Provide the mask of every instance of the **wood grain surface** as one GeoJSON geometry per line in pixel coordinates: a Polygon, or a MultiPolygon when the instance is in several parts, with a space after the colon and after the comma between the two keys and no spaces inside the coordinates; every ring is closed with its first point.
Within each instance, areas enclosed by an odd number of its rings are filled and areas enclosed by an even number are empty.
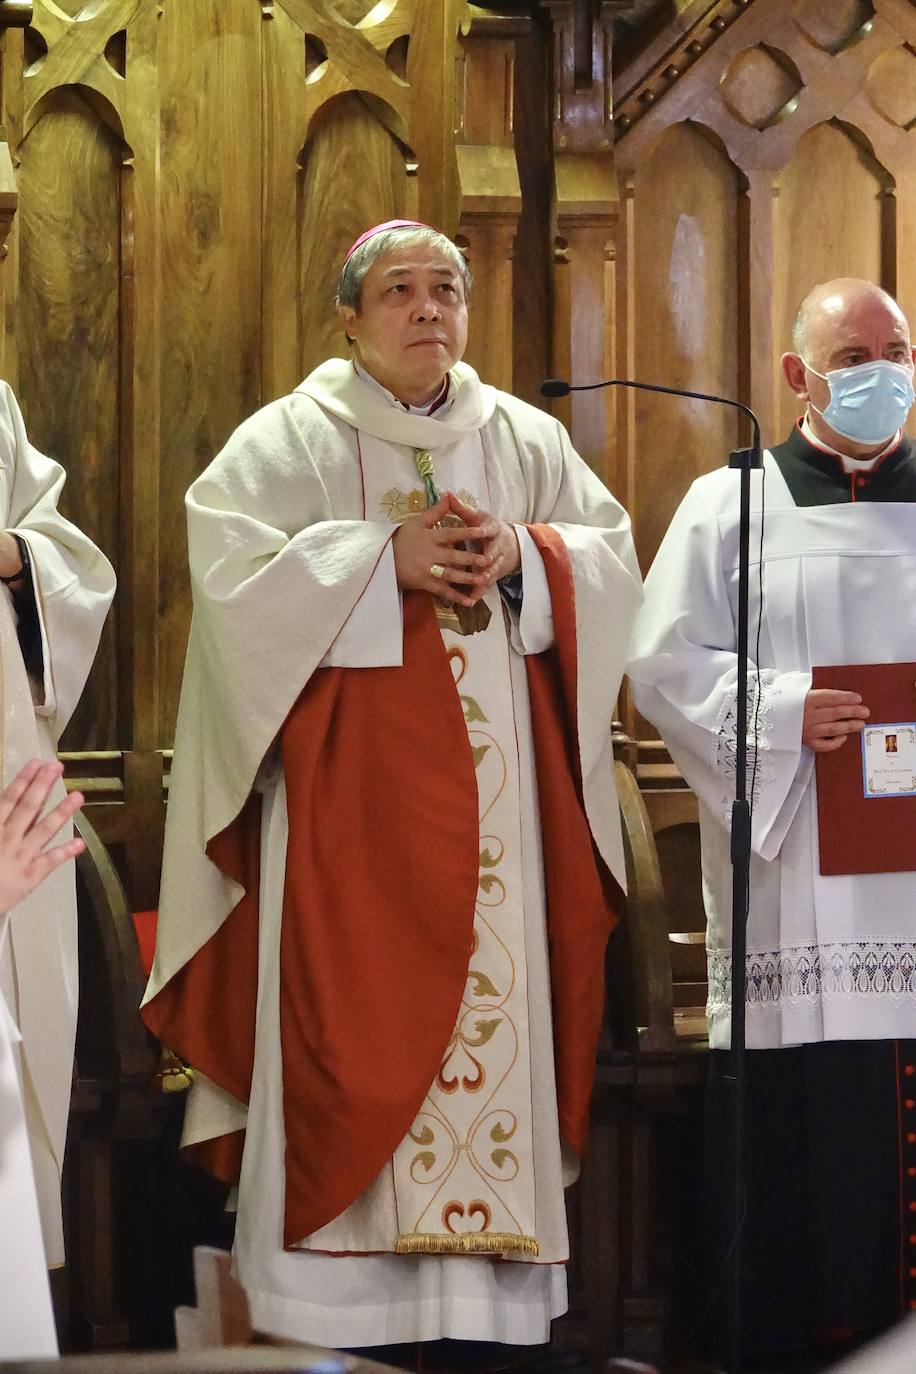
{"type": "MultiPolygon", "coordinates": [[[[502,15],[454,0],[181,0],[34,0],[31,31],[7,30],[0,40],[2,121],[19,203],[0,270],[0,365],[19,394],[35,440],[69,467],[68,509],[111,554],[122,580],[117,609],[68,742],[76,750],[120,748],[153,754],[171,743],[190,607],[184,540],[183,493],[243,417],[294,386],[323,357],[347,352],[331,306],[342,253],[363,227],[393,215],[422,215],[462,234],[476,279],[468,357],[491,380],[543,405],[536,385],[549,372],[586,381],[616,373],[733,392],[758,408],[767,440],[780,438],[795,409],[777,368],[800,297],[819,278],[852,271],[881,281],[916,312],[916,157],[914,115],[916,12],[908,0],[693,3],[676,22],[655,25],[643,53],[632,43],[612,102],[610,20],[574,3],[502,15]],[[555,33],[587,54],[591,23],[591,68],[555,52],[555,33]]],[[[640,558],[647,566],[689,477],[721,461],[738,436],[728,415],[708,408],[606,393],[555,404],[582,453],[633,511],[640,558]]]]}
{"type": "MultiPolygon", "coordinates": [[[[106,125],[100,122],[78,90],[62,90],[53,107],[22,146],[19,173],[19,289],[15,320],[22,405],[32,443],[63,464],[69,474],[62,504],[64,513],[86,531],[117,565],[120,422],[119,417],[120,362],[118,348],[120,276],[120,192],[122,147],[106,125]]],[[[88,688],[67,731],[65,746],[74,741],[91,750],[115,747],[121,723],[117,718],[117,653],[121,627],[118,607],[107,621],[88,688]]]]}
{"type": "MultiPolygon", "coordinates": [[[[634,261],[636,331],[634,341],[635,376],[646,381],[729,396],[738,393],[737,352],[739,325],[737,313],[738,185],[736,172],[719,148],[695,128],[681,124],[667,133],[634,178],[635,237],[642,246],[634,261]]],[[[641,558],[648,565],[682,496],[695,477],[722,464],[726,452],[737,445],[738,428],[733,410],[710,403],[636,392],[619,398],[618,405],[633,407],[633,513],[641,558]]]]}
{"type": "Polygon", "coordinates": [[[190,5],[165,7],[160,24],[158,53],[161,107],[161,169],[160,204],[164,282],[162,301],[160,536],[161,579],[159,624],[162,740],[171,740],[185,651],[190,609],[183,502],[186,489],[213,458],[239,423],[258,407],[260,400],[260,200],[261,163],[259,62],[262,15],[248,0],[196,0],[190,5]]]}

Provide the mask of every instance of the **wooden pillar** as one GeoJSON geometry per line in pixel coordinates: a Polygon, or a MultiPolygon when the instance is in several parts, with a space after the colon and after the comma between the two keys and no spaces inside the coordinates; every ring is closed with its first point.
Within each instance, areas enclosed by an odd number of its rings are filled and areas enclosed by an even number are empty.
{"type": "Polygon", "coordinates": [[[454,135],[454,114],[456,99],[456,62],[459,31],[466,31],[470,23],[468,0],[428,0],[415,8],[407,61],[407,78],[413,92],[422,92],[422,98],[413,100],[410,124],[410,142],[419,162],[419,217],[451,236],[455,231],[460,212],[461,194],[454,135]]]}
{"type": "MultiPolygon", "coordinates": [[[[4,142],[0,144],[0,374],[6,379],[6,345],[9,334],[7,328],[7,289],[10,283],[10,269],[8,263],[8,240],[17,208],[18,198],[15,175],[8,144],[4,142]]],[[[13,284],[15,281],[15,265],[13,271],[13,284]]]]}
{"type": "MultiPolygon", "coordinates": [[[[578,384],[606,379],[613,371],[613,287],[611,276],[614,258],[618,209],[616,180],[609,155],[563,154],[556,157],[555,250],[554,373],[578,384]]],[[[617,398],[609,390],[573,393],[559,413],[569,427],[575,447],[601,477],[605,477],[609,467],[609,447],[617,398]]]]}
{"type": "MultiPolygon", "coordinates": [[[[10,286],[10,277],[16,278],[15,259],[11,273],[7,260],[9,253],[8,241],[18,203],[16,180],[9,144],[5,140],[0,145],[0,375],[8,379],[7,362],[7,291],[10,286]]],[[[0,61],[4,85],[10,73],[10,67],[21,70],[21,36],[14,46],[4,32],[10,29],[24,29],[30,24],[32,17],[32,0],[0,0],[0,33],[5,34],[0,61]]],[[[3,121],[5,126],[7,112],[3,110],[3,121]]]]}
{"type": "MultiPolygon", "coordinates": [[[[553,127],[555,184],[553,372],[574,382],[600,381],[613,373],[614,309],[613,264],[616,254],[618,195],[612,147],[611,47],[613,15],[623,7],[615,0],[602,0],[596,11],[587,0],[548,0],[554,30],[553,127]]],[[[616,398],[607,392],[578,393],[556,406],[556,413],[568,425],[575,446],[602,478],[614,467],[609,441],[616,410],[616,398]]]]}
{"type": "Polygon", "coordinates": [[[120,383],[121,444],[120,519],[118,559],[119,589],[125,623],[134,629],[123,637],[118,678],[120,739],[133,750],[150,751],[158,749],[161,735],[159,637],[153,623],[160,592],[160,522],[158,518],[161,466],[161,350],[163,271],[161,220],[159,214],[160,94],[157,58],[160,15],[149,6],[135,19],[127,52],[125,80],[130,83],[131,101],[124,113],[125,137],[129,150],[122,175],[120,383]]]}
{"type": "Polygon", "coordinates": [[[494,147],[462,146],[458,148],[461,178],[462,206],[458,238],[465,250],[474,279],[473,304],[470,314],[468,359],[488,383],[505,390],[513,390],[513,280],[512,255],[521,207],[521,195],[513,150],[494,147]]]}
{"type": "Polygon", "coordinates": [[[739,378],[741,393],[758,416],[764,438],[777,434],[778,396],[782,382],[779,359],[787,342],[777,337],[777,321],[774,317],[775,297],[773,286],[776,264],[775,248],[778,205],[778,187],[776,177],[770,169],[748,171],[743,214],[743,237],[747,245],[747,262],[738,288],[747,295],[746,339],[748,378],[739,378]]]}

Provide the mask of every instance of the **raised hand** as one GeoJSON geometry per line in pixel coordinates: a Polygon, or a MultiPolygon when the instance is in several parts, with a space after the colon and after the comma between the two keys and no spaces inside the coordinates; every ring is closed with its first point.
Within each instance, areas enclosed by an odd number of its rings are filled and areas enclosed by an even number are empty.
{"type": "Polygon", "coordinates": [[[805,702],[802,732],[802,743],[816,752],[828,752],[840,748],[850,734],[861,732],[870,714],[869,709],[862,705],[862,696],[853,692],[822,688],[809,691],[805,702]]]}
{"type": "Polygon", "coordinates": [[[82,839],[74,838],[48,850],[47,845],[83,804],[84,798],[80,792],[72,793],[42,818],[42,813],[51,791],[63,772],[63,765],[58,762],[43,763],[36,758],[23,767],[13,780],[0,794],[0,913],[6,912],[16,905],[55,870],[81,853],[85,847],[82,839]]]}

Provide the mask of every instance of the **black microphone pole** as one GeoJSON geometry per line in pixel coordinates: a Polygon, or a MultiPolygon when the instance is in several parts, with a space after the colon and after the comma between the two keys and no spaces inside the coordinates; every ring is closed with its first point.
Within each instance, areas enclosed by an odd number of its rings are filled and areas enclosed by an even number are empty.
{"type": "Polygon", "coordinates": [[[731,817],[732,908],[731,1049],[733,1100],[733,1165],[731,1197],[731,1247],[726,1259],[729,1282],[730,1374],[740,1374],[742,1367],[741,1324],[741,1269],[744,1208],[744,1140],[746,1073],[746,926],[749,907],[751,840],[751,809],[747,794],[747,757],[750,498],[750,470],[762,467],[759,421],[751,408],[733,399],[695,391],[621,379],[574,386],[558,379],[549,379],[539,389],[545,397],[559,397],[575,391],[617,386],[703,400],[732,407],[749,416],[752,424],[752,447],[731,452],[728,466],[739,471],[739,570],[737,647],[738,670],[737,685],[736,782],[731,817]]]}

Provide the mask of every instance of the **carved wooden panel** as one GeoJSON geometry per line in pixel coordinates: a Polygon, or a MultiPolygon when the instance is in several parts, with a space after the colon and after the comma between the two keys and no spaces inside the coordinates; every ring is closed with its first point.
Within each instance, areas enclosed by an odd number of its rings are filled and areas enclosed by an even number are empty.
{"type": "MultiPolygon", "coordinates": [[[[24,146],[19,174],[20,285],[14,319],[23,407],[33,443],[68,468],[63,511],[118,559],[119,423],[119,362],[117,350],[120,241],[120,187],[123,147],[75,88],[67,88],[24,146]],[[91,378],[76,362],[83,358],[91,367],[91,378]]],[[[108,619],[93,674],[92,694],[81,702],[67,735],[91,748],[104,748],[118,733],[117,648],[120,618],[117,612],[108,619]]]]}
{"type": "MultiPolygon", "coordinates": [[[[453,124],[458,33],[468,22],[467,0],[394,0],[383,6],[346,0],[36,0],[28,33],[3,36],[2,124],[19,178],[20,202],[1,282],[7,311],[3,351],[4,373],[20,394],[33,439],[69,468],[68,509],[109,554],[120,573],[119,605],[67,744],[72,748],[158,749],[171,743],[190,612],[183,507],[184,492],[244,416],[292,387],[320,360],[345,348],[333,314],[333,290],[345,247],[368,224],[399,214],[419,215],[455,232],[461,195],[453,124]]],[[[510,245],[501,225],[488,224],[475,254],[511,310],[510,245]]],[[[486,75],[481,69],[468,108],[478,143],[496,141],[511,161],[511,82],[495,123],[479,106],[486,75]]],[[[511,356],[511,328],[499,346],[511,356]]]]}
{"type": "MultiPolygon", "coordinates": [[[[634,240],[639,246],[632,263],[636,328],[633,351],[634,376],[647,381],[730,396],[738,389],[738,292],[734,266],[739,254],[738,175],[721,149],[694,127],[686,124],[672,127],[639,169],[633,185],[634,240]]],[[[734,412],[722,406],[636,392],[618,394],[618,416],[625,410],[634,436],[633,517],[640,536],[640,554],[647,568],[665,532],[672,503],[680,500],[693,478],[721,464],[723,453],[736,446],[738,431],[734,412]]]]}
{"type": "MultiPolygon", "coordinates": [[[[672,25],[669,46],[657,42],[642,69],[635,60],[620,77],[614,114],[616,167],[628,213],[620,217],[617,244],[616,356],[637,377],[667,372],[669,382],[736,395],[758,411],[765,443],[781,441],[799,410],[778,369],[779,355],[791,346],[791,324],[801,300],[816,282],[844,274],[871,278],[896,295],[911,319],[916,318],[916,268],[912,251],[916,220],[916,9],[904,0],[748,0],[742,5],[713,3],[681,33],[672,25]],[[681,321],[685,300],[694,334],[681,321]]],[[[686,404],[672,411],[668,429],[650,401],[635,403],[618,428],[617,486],[634,511],[637,542],[644,566],[649,562],[691,475],[723,461],[737,434],[733,422],[686,404]]]]}
{"type": "Polygon", "coordinates": [[[514,284],[513,259],[522,201],[515,146],[516,100],[516,47],[514,36],[497,28],[496,32],[481,34],[460,46],[454,123],[461,195],[459,241],[466,254],[474,279],[466,359],[492,384],[511,391],[514,380],[514,284]]]}
{"type": "MultiPolygon", "coordinates": [[[[791,329],[798,304],[816,283],[840,275],[882,281],[882,226],[885,194],[890,180],[875,160],[837,122],[815,125],[799,142],[794,155],[779,177],[776,224],[775,272],[779,287],[776,305],[776,334],[786,349],[791,348],[791,329]],[[832,189],[829,197],[811,195],[811,189],[825,169],[829,167],[832,189]]],[[[787,386],[779,386],[776,435],[788,432],[798,412],[798,404],[787,386]]]]}
{"type": "Polygon", "coordinates": [[[296,207],[299,278],[296,298],[305,307],[298,311],[297,381],[329,356],[348,357],[348,342],[333,310],[333,288],[346,250],[367,224],[417,214],[412,198],[417,179],[408,177],[403,150],[356,93],[345,93],[330,104],[314,122],[303,156],[304,166],[296,207]],[[339,198],[340,183],[359,185],[359,204],[339,198]],[[313,284],[324,279],[325,291],[315,292],[313,284]]]}
{"type": "Polygon", "coordinates": [[[227,440],[230,432],[259,405],[260,305],[259,203],[252,191],[261,181],[261,146],[257,135],[261,91],[258,67],[262,17],[246,0],[198,0],[193,6],[165,6],[160,23],[158,52],[161,110],[161,169],[160,202],[163,270],[162,319],[161,397],[160,530],[160,681],[163,704],[173,703],[182,668],[187,634],[186,536],[181,518],[185,490],[227,440]]]}

